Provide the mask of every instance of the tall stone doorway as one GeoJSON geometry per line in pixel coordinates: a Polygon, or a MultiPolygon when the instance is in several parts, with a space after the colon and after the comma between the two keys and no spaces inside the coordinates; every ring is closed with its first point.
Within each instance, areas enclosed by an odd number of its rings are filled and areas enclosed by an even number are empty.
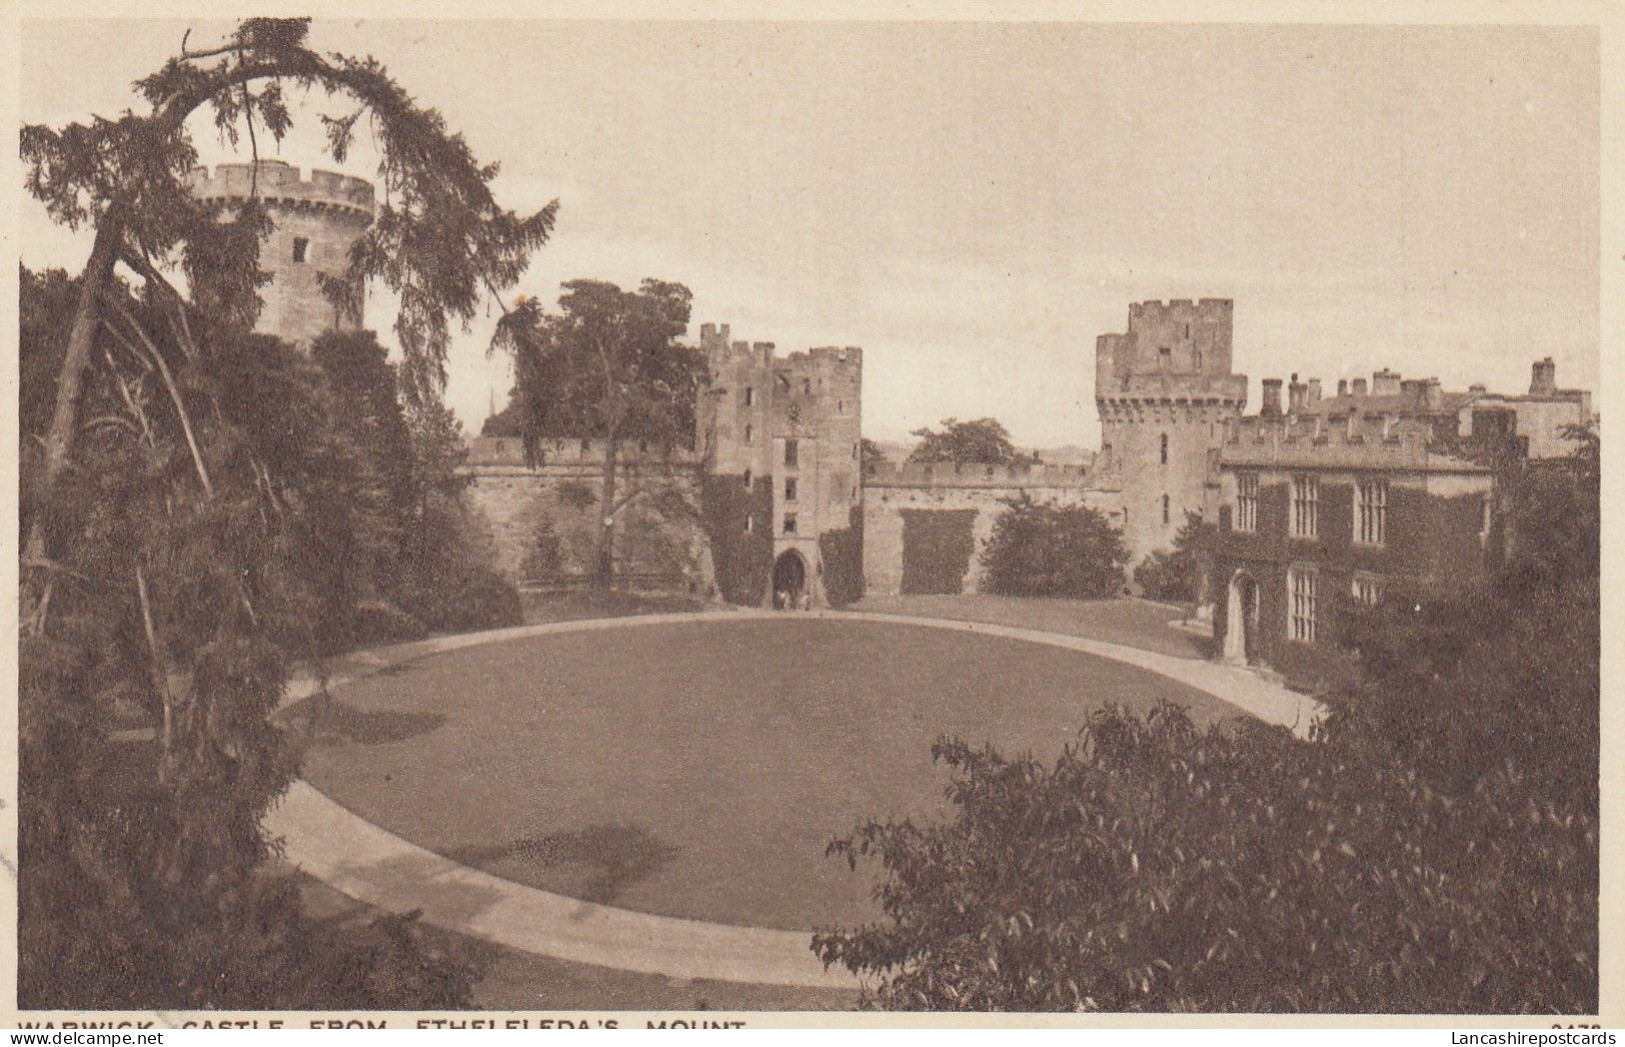
{"type": "Polygon", "coordinates": [[[1238,665],[1256,665],[1258,661],[1259,602],[1257,581],[1246,570],[1237,570],[1232,577],[1228,590],[1226,628],[1223,656],[1226,663],[1238,665]]]}

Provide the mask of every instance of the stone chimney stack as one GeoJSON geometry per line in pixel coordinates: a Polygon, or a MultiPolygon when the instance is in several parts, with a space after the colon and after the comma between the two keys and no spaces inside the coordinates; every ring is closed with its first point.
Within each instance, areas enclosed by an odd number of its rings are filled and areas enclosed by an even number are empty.
{"type": "Polygon", "coordinates": [[[1267,378],[1262,380],[1260,417],[1281,417],[1281,398],[1282,380],[1277,378],[1267,378]]]}
{"type": "Polygon", "coordinates": [[[1389,396],[1401,394],[1401,374],[1386,368],[1373,374],[1371,389],[1372,394],[1378,396],[1389,396]]]}
{"type": "Polygon", "coordinates": [[[1288,385],[1288,414],[1296,414],[1302,411],[1305,405],[1305,395],[1307,387],[1299,381],[1298,374],[1293,372],[1288,385]]]}
{"type": "Polygon", "coordinates": [[[1555,377],[1555,361],[1549,356],[1532,364],[1532,376],[1529,391],[1529,395],[1554,395],[1557,389],[1555,377]]]}
{"type": "Polygon", "coordinates": [[[1307,380],[1307,387],[1305,395],[1305,406],[1312,407],[1318,405],[1321,399],[1321,381],[1317,378],[1312,378],[1307,380]]]}
{"type": "Polygon", "coordinates": [[[1348,383],[1346,379],[1339,379],[1337,387],[1337,396],[1342,397],[1348,394],[1348,383]]]}
{"type": "Polygon", "coordinates": [[[1351,379],[1350,392],[1351,396],[1361,397],[1366,396],[1368,391],[1367,380],[1363,378],[1351,379]]]}

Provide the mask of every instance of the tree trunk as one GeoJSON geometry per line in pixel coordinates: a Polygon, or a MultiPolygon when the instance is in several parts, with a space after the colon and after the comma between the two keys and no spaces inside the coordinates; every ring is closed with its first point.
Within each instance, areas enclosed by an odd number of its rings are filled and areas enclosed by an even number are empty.
{"type": "Polygon", "coordinates": [[[613,553],[614,519],[617,489],[617,455],[618,440],[612,437],[607,439],[602,470],[603,474],[597,572],[595,576],[595,586],[607,591],[613,587],[614,573],[613,553]]]}
{"type": "MultiPolygon", "coordinates": [[[[80,291],[64,357],[58,373],[53,416],[46,440],[44,459],[36,485],[35,510],[25,552],[25,561],[34,564],[48,563],[51,553],[47,543],[46,520],[57,483],[70,462],[79,423],[79,409],[98,324],[102,291],[110,279],[122,236],[121,223],[109,214],[99,226],[92,251],[81,278],[80,291]]],[[[42,583],[26,582],[23,588],[22,620],[42,631],[45,623],[36,615],[44,590],[42,583]]]]}

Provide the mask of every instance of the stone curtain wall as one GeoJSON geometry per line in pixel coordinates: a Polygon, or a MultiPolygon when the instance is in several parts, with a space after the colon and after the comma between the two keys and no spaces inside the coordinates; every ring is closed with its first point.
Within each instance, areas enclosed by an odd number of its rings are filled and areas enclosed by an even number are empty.
{"type": "Polygon", "coordinates": [[[1089,506],[1103,512],[1114,525],[1121,527],[1123,514],[1120,493],[1086,486],[1082,469],[997,469],[992,477],[968,474],[925,477],[924,471],[911,465],[905,469],[884,469],[864,483],[862,555],[867,594],[894,595],[918,591],[919,578],[934,578],[956,571],[956,586],[931,592],[979,592],[984,574],[979,557],[1007,500],[1025,491],[1036,501],[1089,506]],[[935,546],[936,536],[962,524],[945,522],[940,533],[928,519],[931,514],[959,514],[957,520],[968,520],[971,549],[965,563],[958,550],[935,546]],[[911,531],[905,517],[916,519],[911,531]]]}
{"type": "MultiPolygon", "coordinates": [[[[514,463],[518,442],[480,439],[467,469],[471,480],[466,496],[471,509],[487,526],[492,537],[498,569],[521,584],[545,587],[585,584],[592,572],[596,556],[602,474],[591,458],[602,451],[596,443],[584,451],[574,446],[534,468],[514,463]],[[526,561],[544,526],[556,541],[557,561],[555,569],[537,577],[536,558],[526,561]]],[[[634,482],[647,490],[618,513],[615,544],[617,577],[632,587],[709,595],[716,589],[704,524],[703,490],[698,467],[689,461],[645,462],[622,465],[619,491],[626,492],[634,482]]]]}

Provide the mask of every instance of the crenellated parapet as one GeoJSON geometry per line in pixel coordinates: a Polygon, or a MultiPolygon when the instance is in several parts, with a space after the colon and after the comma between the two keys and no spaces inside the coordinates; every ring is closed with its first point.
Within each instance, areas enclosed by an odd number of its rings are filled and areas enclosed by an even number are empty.
{"type": "Polygon", "coordinates": [[[1424,419],[1352,413],[1334,418],[1322,414],[1255,416],[1235,420],[1228,428],[1218,454],[1221,468],[1272,468],[1410,471],[1487,472],[1489,468],[1439,451],[1437,428],[1424,419]]]}
{"type": "Polygon", "coordinates": [[[863,480],[865,487],[1018,488],[1081,488],[1090,482],[1090,471],[1081,465],[1043,464],[988,465],[969,463],[902,463],[881,462],[872,467],[863,480]]]}
{"type": "MultiPolygon", "coordinates": [[[[593,439],[554,438],[541,440],[539,466],[601,469],[607,448],[606,441],[593,439]]],[[[616,460],[623,467],[655,466],[679,468],[698,468],[701,456],[687,448],[627,440],[620,443],[616,460]]],[[[509,467],[524,468],[527,464],[523,439],[516,437],[494,437],[478,436],[469,441],[466,465],[471,468],[509,467]]]]}
{"type": "Polygon", "coordinates": [[[268,205],[290,208],[306,208],[370,221],[375,211],[375,191],[372,183],[364,179],[322,170],[312,170],[308,179],[302,177],[299,168],[276,159],[262,159],[256,163],[230,163],[216,165],[212,170],[201,166],[194,169],[189,180],[193,193],[203,200],[240,201],[256,196],[268,205]]]}

